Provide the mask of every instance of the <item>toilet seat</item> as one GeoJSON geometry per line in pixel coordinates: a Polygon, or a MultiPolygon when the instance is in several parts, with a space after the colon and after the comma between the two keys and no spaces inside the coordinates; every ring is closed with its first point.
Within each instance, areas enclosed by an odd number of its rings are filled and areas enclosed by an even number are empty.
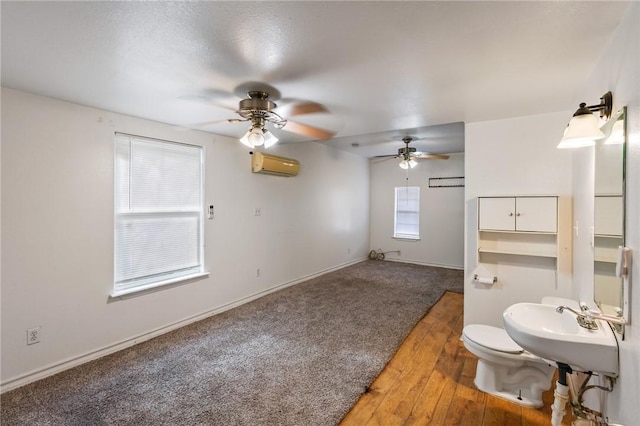
{"type": "Polygon", "coordinates": [[[514,342],[504,329],[488,325],[480,324],[471,324],[464,327],[463,332],[464,335],[467,339],[476,344],[491,350],[511,354],[520,354],[524,352],[524,349],[514,342]]]}

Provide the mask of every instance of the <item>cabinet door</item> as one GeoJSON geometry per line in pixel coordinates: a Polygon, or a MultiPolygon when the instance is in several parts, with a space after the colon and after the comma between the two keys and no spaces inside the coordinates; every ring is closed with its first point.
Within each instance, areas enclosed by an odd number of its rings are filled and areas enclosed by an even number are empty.
{"type": "Polygon", "coordinates": [[[595,234],[598,235],[605,235],[622,236],[623,220],[623,201],[622,196],[595,196],[595,216],[594,220],[595,234]]]}
{"type": "Polygon", "coordinates": [[[516,199],[516,231],[541,232],[549,232],[553,233],[557,232],[557,197],[520,197],[516,199]]]}
{"type": "Polygon", "coordinates": [[[496,198],[479,198],[478,212],[478,226],[480,230],[492,230],[515,231],[515,198],[507,197],[498,197],[496,198]]]}

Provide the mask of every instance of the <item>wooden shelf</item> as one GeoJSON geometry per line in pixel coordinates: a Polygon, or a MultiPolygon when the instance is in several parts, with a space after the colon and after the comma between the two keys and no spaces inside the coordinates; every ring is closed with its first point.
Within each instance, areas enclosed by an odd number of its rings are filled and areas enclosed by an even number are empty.
{"type": "Polygon", "coordinates": [[[493,233],[508,234],[531,235],[552,235],[554,236],[558,234],[554,232],[527,231],[518,231],[502,230],[484,229],[480,229],[477,231],[484,233],[493,233]]]}
{"type": "Polygon", "coordinates": [[[519,250],[499,249],[480,247],[478,250],[479,253],[486,253],[501,254],[510,255],[525,256],[536,257],[553,258],[557,258],[557,253],[543,252],[542,251],[538,252],[527,250],[519,250]]]}
{"type": "Polygon", "coordinates": [[[596,262],[607,263],[611,263],[615,264],[617,262],[618,248],[619,245],[622,245],[622,241],[621,237],[609,236],[596,236],[594,243],[595,243],[594,250],[594,259],[596,262]]]}
{"type": "Polygon", "coordinates": [[[595,238],[599,238],[614,239],[622,239],[622,235],[617,235],[599,234],[594,234],[595,238]]]}
{"type": "Polygon", "coordinates": [[[489,253],[501,255],[511,255],[550,258],[557,258],[557,236],[555,233],[541,232],[515,232],[493,231],[479,230],[478,253],[489,253]]]}

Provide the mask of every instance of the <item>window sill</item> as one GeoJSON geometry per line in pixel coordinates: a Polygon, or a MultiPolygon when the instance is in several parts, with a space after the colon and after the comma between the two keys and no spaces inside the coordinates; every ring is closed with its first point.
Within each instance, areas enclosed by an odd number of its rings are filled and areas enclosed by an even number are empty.
{"type": "Polygon", "coordinates": [[[173,285],[200,278],[209,276],[209,272],[202,272],[158,282],[120,291],[113,291],[109,296],[109,301],[124,299],[141,295],[165,289],[173,285]]]}
{"type": "Polygon", "coordinates": [[[392,237],[394,240],[405,241],[418,241],[422,240],[418,237],[399,237],[396,236],[392,237]]]}

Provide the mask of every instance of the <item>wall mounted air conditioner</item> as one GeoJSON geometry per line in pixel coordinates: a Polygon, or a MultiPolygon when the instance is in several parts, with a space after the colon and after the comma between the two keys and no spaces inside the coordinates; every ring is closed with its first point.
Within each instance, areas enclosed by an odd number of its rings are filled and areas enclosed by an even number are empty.
{"type": "Polygon", "coordinates": [[[252,173],[260,173],[284,176],[295,176],[299,173],[300,164],[298,160],[257,152],[251,154],[252,168],[252,173]]]}

